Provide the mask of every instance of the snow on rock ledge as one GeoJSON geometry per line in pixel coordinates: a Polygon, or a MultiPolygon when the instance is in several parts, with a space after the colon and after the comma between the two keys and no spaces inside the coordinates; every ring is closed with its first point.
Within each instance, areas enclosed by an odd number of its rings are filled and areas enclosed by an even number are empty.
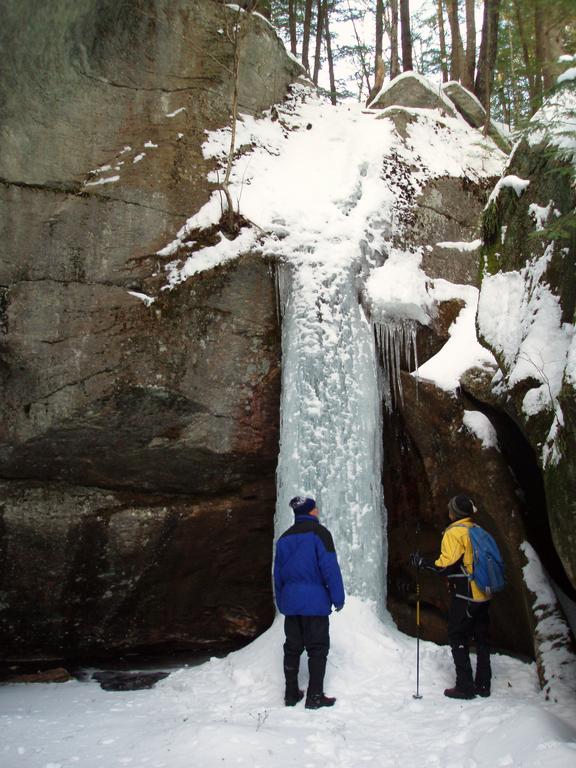
{"type": "Polygon", "coordinates": [[[428,279],[420,266],[421,253],[409,254],[394,248],[384,265],[372,271],[366,283],[366,296],[373,319],[382,322],[400,322],[404,320],[415,320],[424,325],[430,324],[433,300],[428,290],[428,279]]]}
{"type": "Polygon", "coordinates": [[[554,592],[537,554],[530,544],[524,542],[520,548],[526,557],[527,563],[523,569],[524,579],[527,587],[535,596],[533,607],[536,620],[535,636],[536,656],[541,683],[547,698],[557,699],[573,700],[573,693],[576,687],[576,657],[573,649],[571,632],[564,618],[554,592]]]}

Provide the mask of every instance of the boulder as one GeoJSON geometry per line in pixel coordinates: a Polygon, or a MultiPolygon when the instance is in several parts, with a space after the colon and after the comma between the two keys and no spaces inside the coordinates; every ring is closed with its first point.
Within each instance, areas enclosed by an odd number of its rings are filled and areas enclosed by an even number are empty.
{"type": "MultiPolygon", "coordinates": [[[[486,123],[486,110],[474,94],[468,90],[457,81],[451,81],[441,85],[445,94],[454,104],[457,110],[471,126],[483,130],[486,123]]],[[[503,151],[508,154],[511,150],[511,145],[509,140],[505,137],[500,129],[490,120],[487,133],[497,146],[503,151]]]]}
{"type": "Polygon", "coordinates": [[[424,77],[417,73],[409,71],[399,75],[383,87],[369,105],[369,109],[382,109],[395,106],[412,108],[437,109],[447,115],[454,117],[456,113],[454,106],[444,95],[440,89],[436,88],[424,77]]]}
{"type": "Polygon", "coordinates": [[[63,683],[71,681],[73,677],[64,667],[57,667],[35,672],[17,672],[10,674],[4,675],[0,678],[1,682],[8,684],[21,683],[27,684],[32,683],[63,683]]]}
{"type": "MultiPolygon", "coordinates": [[[[273,274],[262,258],[246,257],[163,291],[165,258],[156,255],[214,192],[206,177],[215,166],[201,152],[207,131],[230,124],[234,49],[225,31],[239,11],[216,0],[151,0],[147,4],[86,0],[58,0],[41,9],[10,0],[0,31],[0,45],[9,77],[0,81],[0,156],[0,379],[1,383],[0,474],[4,481],[0,520],[0,655],[8,657],[75,656],[136,648],[203,648],[244,643],[267,627],[273,616],[270,574],[278,430],[280,344],[273,274]]],[[[254,114],[281,100],[301,71],[265,18],[242,13],[244,36],[240,52],[239,111],[254,114]]]]}

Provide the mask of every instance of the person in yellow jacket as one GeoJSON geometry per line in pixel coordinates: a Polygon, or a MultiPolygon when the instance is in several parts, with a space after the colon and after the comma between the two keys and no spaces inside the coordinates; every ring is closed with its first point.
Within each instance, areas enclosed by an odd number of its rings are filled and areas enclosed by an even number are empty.
{"type": "Polygon", "coordinates": [[[473,524],[472,518],[477,510],[469,496],[458,495],[449,500],[448,512],[451,523],[444,531],[439,558],[434,561],[421,557],[418,552],[410,556],[413,565],[430,569],[447,577],[452,598],[448,617],[448,637],[456,671],[456,686],[444,690],[444,695],[451,698],[471,699],[478,695],[485,697],[490,696],[491,684],[491,675],[489,633],[489,598],[470,577],[473,571],[473,551],[468,530],[473,524]],[[470,637],[475,641],[477,656],[476,672],[473,676],[469,653],[470,637]]]}

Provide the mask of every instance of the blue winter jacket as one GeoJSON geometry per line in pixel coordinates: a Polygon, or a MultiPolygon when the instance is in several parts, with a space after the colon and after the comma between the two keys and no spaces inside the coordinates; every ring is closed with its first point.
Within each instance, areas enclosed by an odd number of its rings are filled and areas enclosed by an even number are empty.
{"type": "Polygon", "coordinates": [[[332,537],[329,531],[319,523],[315,516],[305,514],[296,516],[294,525],[282,534],[276,545],[276,553],[274,565],[274,579],[276,600],[279,611],[285,615],[302,615],[311,616],[330,615],[332,606],[342,608],[345,598],[344,587],[332,537]]]}

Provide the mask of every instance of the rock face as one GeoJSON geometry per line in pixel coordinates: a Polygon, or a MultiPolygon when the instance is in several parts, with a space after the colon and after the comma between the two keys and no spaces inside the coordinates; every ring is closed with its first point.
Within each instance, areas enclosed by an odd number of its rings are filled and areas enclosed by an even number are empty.
{"type": "MultiPolygon", "coordinates": [[[[481,511],[477,520],[502,543],[509,576],[509,584],[504,598],[497,598],[492,610],[493,638],[495,646],[529,656],[534,653],[533,640],[535,621],[531,608],[532,597],[523,583],[521,567],[524,563],[517,546],[526,539],[525,509],[519,500],[507,458],[495,448],[485,449],[477,436],[464,426],[464,415],[467,410],[477,411],[477,403],[461,393],[452,395],[425,381],[416,382],[412,376],[402,373],[403,398],[396,398],[394,413],[384,412],[384,495],[388,516],[389,563],[388,568],[388,607],[401,630],[415,633],[415,570],[409,566],[409,554],[417,549],[429,556],[437,556],[443,529],[448,525],[447,502],[456,493],[469,493],[481,511]]],[[[469,249],[456,246],[476,239],[482,210],[488,197],[488,185],[472,184],[462,179],[445,177],[431,181],[416,199],[409,223],[403,234],[402,246],[423,247],[422,267],[430,278],[441,278],[457,283],[477,285],[479,273],[479,246],[469,249]]],[[[430,573],[421,573],[421,630],[424,637],[439,643],[446,643],[446,623],[449,601],[445,580],[430,573]]],[[[462,302],[453,300],[440,304],[430,325],[419,328],[417,338],[418,358],[421,364],[438,352],[448,338],[449,328],[462,309],[462,302]]],[[[481,379],[492,374],[478,372],[481,379]]],[[[468,379],[475,380],[470,370],[468,379]]]]}
{"type": "MultiPolygon", "coordinates": [[[[535,508],[545,505],[540,473],[530,446],[490,388],[496,365],[490,370],[467,370],[458,390],[448,394],[430,382],[417,382],[404,371],[402,375],[403,397],[396,396],[391,414],[384,409],[384,480],[389,542],[388,605],[398,625],[407,632],[415,632],[415,570],[408,565],[410,552],[417,549],[429,556],[437,556],[443,529],[448,525],[447,502],[456,493],[466,493],[473,497],[480,511],[476,521],[494,534],[503,551],[508,571],[508,585],[504,595],[495,599],[492,611],[493,639],[496,646],[529,656],[540,656],[532,594],[522,578],[525,559],[519,547],[529,539],[534,541],[547,568],[553,566],[555,553],[544,525],[535,526],[535,508]],[[493,436],[487,446],[478,435],[484,432],[493,436]],[[474,424],[483,426],[479,434],[473,429],[474,424]]],[[[480,285],[480,223],[495,177],[480,184],[471,172],[470,177],[460,178],[447,176],[431,180],[409,202],[402,230],[392,244],[397,248],[422,254],[421,265],[431,283],[440,278],[457,284],[480,285]]],[[[422,631],[425,637],[446,643],[446,621],[449,599],[444,580],[429,573],[421,573],[422,631]]],[[[448,338],[450,324],[458,317],[464,303],[454,300],[436,306],[430,324],[417,330],[418,359],[422,363],[437,353],[448,338]]],[[[418,117],[404,107],[389,106],[382,113],[382,119],[391,118],[400,136],[409,142],[410,126],[418,117]]],[[[452,121],[432,112],[438,126],[452,121]]],[[[430,108],[427,98],[410,106],[430,108]]]]}
{"type": "MultiPolygon", "coordinates": [[[[535,624],[531,609],[531,599],[522,580],[523,559],[518,547],[526,537],[521,504],[516,493],[516,487],[505,460],[497,448],[484,448],[481,440],[462,424],[465,410],[476,410],[473,404],[444,392],[428,382],[416,383],[413,377],[403,374],[404,401],[395,414],[386,418],[385,431],[388,454],[385,475],[385,495],[389,516],[390,561],[389,568],[389,601],[399,627],[408,632],[415,632],[414,591],[415,570],[408,564],[409,553],[417,549],[429,556],[437,557],[443,529],[448,525],[447,502],[454,495],[461,492],[471,495],[478,508],[477,522],[493,534],[499,543],[506,565],[508,582],[505,594],[495,598],[491,613],[494,646],[530,656],[533,652],[532,634],[535,624]]],[[[446,642],[446,618],[450,599],[444,578],[421,570],[422,630],[425,637],[440,643],[446,642]]]]}
{"type": "MultiPolygon", "coordinates": [[[[0,83],[2,156],[0,160],[1,300],[0,374],[3,390],[0,439],[0,476],[4,480],[0,518],[0,646],[7,657],[84,655],[137,647],[199,648],[246,641],[270,624],[273,612],[269,579],[278,435],[279,339],[273,276],[263,260],[249,257],[217,269],[171,291],[161,291],[162,259],[154,255],[211,195],[201,146],[206,129],[229,124],[233,51],[224,30],[235,22],[236,12],[215,1],[155,0],[125,3],[59,0],[40,10],[34,3],[7,3],[0,42],[10,76],[0,83]],[[147,295],[158,295],[149,307],[147,295]]],[[[281,99],[300,71],[265,20],[247,16],[240,65],[239,110],[254,113],[281,99]]]]}
{"type": "Polygon", "coordinates": [[[479,249],[480,241],[476,240],[481,213],[488,197],[489,183],[471,183],[467,178],[442,177],[429,182],[417,202],[417,210],[413,220],[406,229],[406,237],[410,243],[425,244],[421,266],[430,278],[442,278],[455,283],[479,285],[479,249]]]}
{"type": "Polygon", "coordinates": [[[508,412],[532,447],[543,475],[547,509],[554,544],[572,586],[576,588],[576,509],[574,505],[574,489],[576,485],[576,383],[574,372],[574,320],[576,308],[576,242],[574,234],[574,213],[576,198],[573,181],[573,161],[561,151],[576,99],[573,84],[567,82],[534,119],[512,155],[504,177],[483,216],[483,262],[484,272],[478,317],[480,336],[498,359],[502,375],[493,384],[490,395],[508,412]],[[508,323],[505,336],[510,342],[506,353],[490,318],[493,294],[505,296],[506,282],[515,281],[515,292],[522,300],[523,322],[508,323]],[[542,321],[547,321],[545,345],[538,341],[542,321]],[[542,132],[538,121],[546,121],[546,131],[542,132]]]}

